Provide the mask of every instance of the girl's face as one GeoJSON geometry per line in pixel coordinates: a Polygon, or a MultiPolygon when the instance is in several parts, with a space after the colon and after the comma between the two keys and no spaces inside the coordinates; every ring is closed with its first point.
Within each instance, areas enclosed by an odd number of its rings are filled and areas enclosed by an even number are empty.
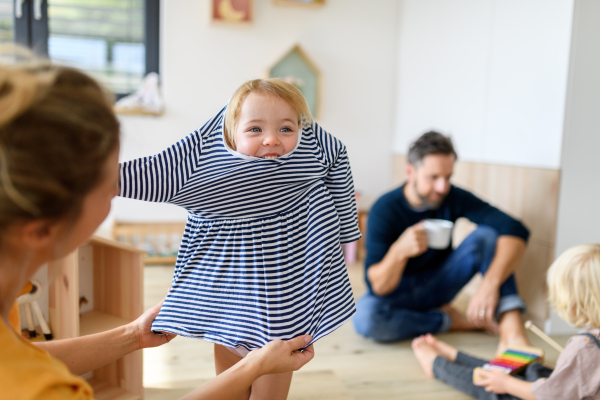
{"type": "Polygon", "coordinates": [[[245,99],[242,105],[238,121],[234,131],[236,149],[239,153],[260,158],[274,159],[292,151],[297,143],[299,131],[298,114],[286,101],[274,95],[258,93],[250,93],[245,99]]]}

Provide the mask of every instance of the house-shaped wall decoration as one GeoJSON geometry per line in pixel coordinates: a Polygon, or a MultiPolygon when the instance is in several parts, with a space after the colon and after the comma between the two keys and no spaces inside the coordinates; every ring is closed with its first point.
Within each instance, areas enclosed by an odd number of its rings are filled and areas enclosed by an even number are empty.
{"type": "Polygon", "coordinates": [[[313,117],[316,119],[320,117],[320,106],[321,74],[319,70],[302,49],[299,45],[295,45],[288,51],[275,63],[268,69],[266,75],[270,78],[279,78],[295,85],[302,93],[306,99],[313,117]]]}

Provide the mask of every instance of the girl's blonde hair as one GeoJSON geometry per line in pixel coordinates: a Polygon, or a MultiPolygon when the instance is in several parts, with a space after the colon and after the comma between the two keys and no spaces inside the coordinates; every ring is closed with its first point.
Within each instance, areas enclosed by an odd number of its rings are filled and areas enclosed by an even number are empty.
{"type": "Polygon", "coordinates": [[[564,319],[577,327],[591,326],[596,328],[600,327],[600,244],[588,244],[573,247],[567,250],[558,257],[551,266],[547,275],[547,282],[549,289],[549,298],[557,313],[564,319]]]}
{"type": "Polygon", "coordinates": [[[93,79],[76,70],[31,60],[27,62],[10,65],[0,64],[0,238],[5,232],[7,227],[17,222],[38,219],[58,220],[64,217],[78,215],[86,195],[101,182],[106,161],[111,153],[116,150],[119,142],[119,123],[112,110],[111,96],[93,79]]]}
{"type": "Polygon", "coordinates": [[[248,81],[243,84],[237,89],[229,102],[226,112],[224,123],[224,137],[227,144],[231,149],[236,149],[234,132],[238,122],[243,102],[250,93],[268,94],[276,96],[284,100],[297,112],[299,128],[302,128],[312,123],[312,116],[306,100],[300,91],[295,86],[280,79],[273,78],[267,79],[257,79],[248,81]]]}

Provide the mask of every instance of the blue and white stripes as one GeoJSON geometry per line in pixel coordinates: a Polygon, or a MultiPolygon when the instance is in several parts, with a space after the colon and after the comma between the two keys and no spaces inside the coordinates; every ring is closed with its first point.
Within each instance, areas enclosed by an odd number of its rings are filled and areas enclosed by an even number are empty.
{"type": "Polygon", "coordinates": [[[314,341],[331,332],[348,320],[354,312],[354,303],[340,244],[359,239],[353,182],[346,150],[342,143],[321,129],[316,123],[304,129],[296,150],[275,160],[241,157],[226,147],[222,138],[223,109],[199,130],[157,155],[123,163],[121,167],[121,195],[136,199],[177,204],[190,211],[177,261],[171,290],[151,329],[200,338],[230,347],[259,348],[274,339],[288,339],[301,334],[311,334],[314,341]]]}

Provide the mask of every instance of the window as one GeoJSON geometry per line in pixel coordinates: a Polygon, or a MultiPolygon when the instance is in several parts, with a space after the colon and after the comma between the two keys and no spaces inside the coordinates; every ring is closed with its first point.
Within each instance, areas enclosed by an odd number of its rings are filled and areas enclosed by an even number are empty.
{"type": "Polygon", "coordinates": [[[131,93],[139,86],[146,73],[158,71],[158,44],[159,0],[0,0],[0,40],[7,41],[13,40],[34,49],[37,54],[46,55],[55,62],[81,69],[93,76],[119,95],[131,93]],[[11,25],[14,20],[14,39],[10,38],[11,25]],[[7,16],[11,14],[16,17],[12,20],[7,16]],[[17,9],[12,10],[14,1],[17,9]]]}
{"type": "Polygon", "coordinates": [[[6,43],[10,43],[14,41],[13,30],[13,4],[14,0],[0,0],[0,44],[6,43]]]}

